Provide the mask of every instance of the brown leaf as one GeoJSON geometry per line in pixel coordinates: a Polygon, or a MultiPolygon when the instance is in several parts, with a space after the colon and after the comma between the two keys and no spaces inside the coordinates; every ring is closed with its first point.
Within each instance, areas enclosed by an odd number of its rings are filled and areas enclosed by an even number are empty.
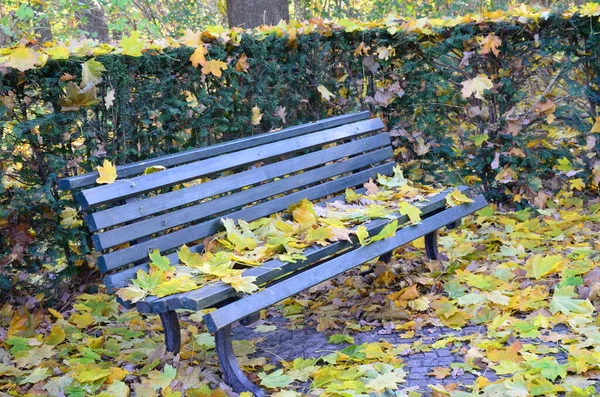
{"type": "Polygon", "coordinates": [[[286,122],[286,108],[282,106],[278,106],[275,111],[274,115],[280,118],[281,119],[283,124],[287,123],[286,122]]]}
{"type": "Polygon", "coordinates": [[[66,96],[60,99],[59,102],[62,111],[77,111],[83,107],[89,107],[99,103],[96,92],[96,86],[90,82],[85,88],[80,88],[73,82],[69,82],[66,88],[66,96]]]}
{"type": "Polygon", "coordinates": [[[26,337],[33,336],[37,328],[42,322],[44,318],[43,310],[39,309],[31,314],[24,306],[20,310],[14,313],[7,331],[7,336],[21,336],[26,337]]]}
{"type": "Polygon", "coordinates": [[[366,191],[367,195],[372,195],[377,194],[380,190],[377,184],[375,184],[371,178],[370,178],[368,182],[364,183],[364,187],[368,190],[366,191]]]}
{"type": "Polygon", "coordinates": [[[235,70],[239,72],[246,72],[249,70],[249,66],[250,66],[247,60],[247,55],[243,52],[235,66],[235,70]]]}
{"type": "Polygon", "coordinates": [[[451,368],[439,367],[440,366],[432,368],[432,369],[430,373],[427,374],[430,376],[435,376],[436,379],[440,380],[446,378],[451,372],[451,368]]]}
{"type": "Polygon", "coordinates": [[[554,112],[556,108],[555,104],[552,100],[548,99],[547,100],[543,102],[539,102],[535,104],[533,109],[535,113],[541,114],[548,115],[554,112]]]}

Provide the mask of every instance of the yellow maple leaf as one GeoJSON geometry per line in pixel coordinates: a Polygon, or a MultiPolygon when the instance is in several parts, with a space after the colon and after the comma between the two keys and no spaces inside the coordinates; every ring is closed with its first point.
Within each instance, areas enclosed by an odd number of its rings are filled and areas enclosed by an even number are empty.
{"type": "Polygon", "coordinates": [[[246,72],[249,70],[249,66],[250,66],[247,60],[247,55],[243,52],[235,66],[235,70],[239,72],[246,72]]]}
{"type": "Polygon", "coordinates": [[[421,214],[421,210],[417,207],[407,202],[401,201],[398,206],[399,208],[399,212],[403,215],[407,215],[413,224],[418,223],[421,221],[420,214],[421,214]]]}
{"type": "Polygon", "coordinates": [[[579,10],[579,13],[581,16],[585,16],[589,17],[594,16],[599,16],[600,14],[600,4],[591,2],[581,6],[579,10]]]}
{"type": "Polygon", "coordinates": [[[202,43],[200,43],[189,59],[194,67],[198,67],[198,65],[204,66],[205,65],[207,61],[205,57],[207,53],[206,49],[202,43]]]}
{"type": "Polygon", "coordinates": [[[363,43],[362,41],[357,48],[355,50],[353,54],[356,58],[357,57],[361,55],[365,55],[364,56],[368,55],[370,51],[370,47],[365,45],[364,41],[363,43]]]}
{"type": "Polygon", "coordinates": [[[576,190],[580,191],[584,189],[585,187],[585,183],[581,178],[577,178],[577,179],[570,180],[569,182],[571,190],[576,190]]]}
{"type": "Polygon", "coordinates": [[[138,57],[142,55],[141,51],[144,45],[144,41],[140,39],[140,35],[138,31],[133,31],[130,36],[126,36],[121,40],[122,54],[135,57],[138,57]]]}
{"type": "Polygon", "coordinates": [[[40,59],[40,54],[34,50],[30,48],[23,46],[19,46],[7,56],[7,61],[4,62],[4,66],[8,66],[22,71],[33,69],[40,59]]]}
{"type": "Polygon", "coordinates": [[[499,52],[498,48],[502,42],[500,38],[496,36],[492,31],[487,37],[483,39],[480,43],[482,48],[481,51],[482,54],[487,54],[491,52],[496,56],[498,56],[499,52]]]}
{"type": "Polygon", "coordinates": [[[101,184],[109,184],[114,183],[117,178],[117,174],[116,167],[109,161],[105,159],[102,166],[98,166],[97,169],[100,176],[96,179],[96,183],[101,184]]]}
{"type": "Polygon", "coordinates": [[[367,240],[369,236],[369,234],[365,226],[361,225],[359,225],[356,229],[355,233],[359,240],[360,245],[362,246],[367,245],[370,241],[367,240]]]}
{"type": "Polygon", "coordinates": [[[452,207],[465,203],[469,203],[474,201],[468,197],[461,192],[457,189],[454,189],[453,191],[446,195],[446,203],[451,207],[452,207]]]}
{"type": "Polygon", "coordinates": [[[463,97],[468,98],[474,94],[475,97],[479,99],[483,99],[483,95],[485,90],[494,88],[493,82],[484,74],[478,74],[475,78],[464,81],[460,83],[463,87],[461,91],[463,97]]]}
{"type": "Polygon", "coordinates": [[[600,117],[597,117],[593,126],[592,125],[592,130],[591,128],[590,133],[600,133],[600,117]]]}
{"type": "Polygon", "coordinates": [[[331,93],[324,85],[319,85],[317,88],[317,90],[321,95],[324,100],[329,101],[333,98],[335,98],[335,94],[331,93]]]}
{"type": "Polygon", "coordinates": [[[43,51],[52,59],[58,60],[59,59],[68,59],[70,55],[70,49],[67,47],[61,44],[62,45],[57,45],[50,48],[45,48],[43,51]]]}
{"type": "Polygon", "coordinates": [[[78,227],[82,225],[82,220],[77,219],[78,213],[77,215],[77,210],[71,207],[66,207],[60,214],[61,220],[60,225],[66,228],[72,229],[78,227]]]}
{"type": "Polygon", "coordinates": [[[238,292],[251,293],[257,290],[258,286],[254,283],[257,277],[242,277],[241,274],[236,274],[238,275],[227,276],[220,278],[223,282],[230,285],[238,292]]]}
{"type": "Polygon", "coordinates": [[[187,46],[192,47],[198,46],[202,45],[202,39],[201,41],[202,32],[195,32],[188,28],[187,30],[186,28],[184,35],[180,40],[181,43],[187,46]]]}
{"type": "Polygon", "coordinates": [[[252,109],[252,116],[251,121],[252,125],[259,125],[263,115],[261,112],[258,106],[254,106],[252,109]]]}
{"type": "Polygon", "coordinates": [[[148,295],[147,291],[146,291],[139,287],[135,285],[130,285],[127,287],[119,289],[116,293],[122,301],[128,302],[135,303],[143,299],[148,295]]]}
{"type": "Polygon", "coordinates": [[[228,65],[224,62],[217,60],[209,60],[211,61],[206,61],[201,70],[203,74],[208,75],[208,74],[212,74],[217,77],[220,77],[222,74],[222,70],[226,70],[228,65]]]}

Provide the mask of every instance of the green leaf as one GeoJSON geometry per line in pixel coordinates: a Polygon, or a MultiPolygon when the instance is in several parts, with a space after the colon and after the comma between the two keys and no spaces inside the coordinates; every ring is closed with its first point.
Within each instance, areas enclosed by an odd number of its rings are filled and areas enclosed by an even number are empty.
{"type": "Polygon", "coordinates": [[[268,388],[281,388],[287,386],[295,380],[290,376],[283,374],[283,370],[279,369],[267,375],[266,373],[262,372],[257,375],[261,378],[261,385],[268,388]]]}
{"type": "Polygon", "coordinates": [[[164,256],[161,255],[159,250],[155,248],[149,255],[149,257],[151,261],[151,265],[152,265],[156,268],[164,272],[172,270],[176,269],[174,267],[170,266],[170,262],[168,258],[164,256]]]}
{"type": "Polygon", "coordinates": [[[264,325],[259,325],[254,328],[254,330],[255,332],[266,333],[272,332],[276,330],[277,330],[277,326],[273,325],[266,325],[262,324],[264,325]]]}
{"type": "Polygon", "coordinates": [[[349,335],[345,334],[334,334],[329,337],[328,342],[328,343],[337,344],[347,343],[354,344],[354,338],[349,335]]]}
{"type": "Polygon", "coordinates": [[[399,220],[395,219],[393,221],[385,225],[379,233],[371,238],[371,242],[382,240],[387,238],[392,237],[396,234],[396,230],[398,226],[398,221],[399,220]]]}
{"type": "Polygon", "coordinates": [[[404,178],[403,173],[400,167],[400,165],[396,165],[393,169],[394,175],[390,177],[378,174],[377,181],[379,184],[388,188],[402,187],[408,183],[408,180],[404,178]]]}
{"type": "Polygon", "coordinates": [[[545,357],[536,361],[530,361],[526,363],[532,368],[540,370],[542,376],[549,380],[554,382],[558,376],[564,379],[567,375],[567,369],[569,365],[565,364],[559,365],[555,357],[545,357]]]}
{"type": "Polygon", "coordinates": [[[483,143],[489,139],[489,135],[486,133],[483,134],[473,135],[471,138],[474,143],[477,147],[480,147],[483,143]]]}
{"type": "Polygon", "coordinates": [[[460,298],[460,297],[465,295],[465,288],[461,285],[459,281],[455,280],[450,280],[444,284],[444,290],[448,295],[451,299],[455,299],[460,298]]]}
{"type": "Polygon", "coordinates": [[[144,171],[144,175],[147,175],[165,170],[167,168],[161,165],[155,165],[153,166],[147,167],[144,171]]]}
{"type": "Polygon", "coordinates": [[[34,384],[45,379],[50,376],[50,371],[46,368],[40,367],[36,367],[29,375],[19,382],[20,385],[30,383],[34,384]]]}
{"type": "Polygon", "coordinates": [[[312,228],[308,231],[306,239],[307,242],[317,242],[318,244],[325,245],[327,244],[326,239],[333,237],[333,235],[330,228],[324,227],[319,227],[316,229],[312,228]]]}
{"type": "Polygon", "coordinates": [[[356,229],[356,234],[358,239],[361,246],[367,245],[368,244],[367,239],[369,236],[369,234],[365,226],[359,225],[356,229]]]}
{"type": "Polygon", "coordinates": [[[567,315],[571,313],[584,314],[593,314],[594,309],[589,300],[572,299],[578,295],[574,291],[574,286],[564,286],[555,289],[553,297],[550,303],[550,311],[554,314],[561,312],[567,315]]]}
{"type": "Polygon", "coordinates": [[[161,276],[160,272],[155,272],[148,273],[142,269],[139,269],[136,274],[136,279],[131,282],[137,286],[146,291],[151,291],[153,290],[162,283],[161,276]]]}
{"type": "Polygon", "coordinates": [[[195,336],[196,341],[200,346],[204,346],[208,349],[214,349],[215,347],[215,339],[210,333],[206,332],[207,333],[203,333],[197,334],[195,336]]]}
{"type": "Polygon", "coordinates": [[[102,73],[107,71],[103,64],[95,60],[95,58],[92,58],[82,64],[82,81],[81,86],[86,86],[89,84],[98,84],[102,79],[102,73]]]}
{"type": "Polygon", "coordinates": [[[154,390],[163,389],[169,386],[176,376],[176,369],[170,365],[166,364],[162,372],[155,370],[148,373],[148,380],[150,385],[154,390]]]}

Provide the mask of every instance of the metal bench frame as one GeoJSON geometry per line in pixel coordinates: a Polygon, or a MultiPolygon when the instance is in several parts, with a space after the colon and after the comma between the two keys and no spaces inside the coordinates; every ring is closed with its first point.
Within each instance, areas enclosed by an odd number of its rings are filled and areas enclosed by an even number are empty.
{"type": "MultiPolygon", "coordinates": [[[[357,112],[272,132],[117,167],[118,180],[113,184],[96,186],[97,172],[61,179],[58,188],[73,191],[86,214],[85,222],[93,234],[91,239],[95,249],[103,254],[97,259],[100,271],[107,274],[104,280],[109,293],[127,285],[139,269],[148,270],[147,257],[149,250],[156,248],[167,255],[172,264],[177,264],[176,249],[184,244],[197,243],[189,248],[197,253],[203,250],[202,239],[222,230],[221,217],[251,221],[283,210],[301,199],[341,199],[346,188],[357,188],[378,174],[391,175],[393,154],[388,133],[379,132],[384,126],[380,119],[371,119],[369,112],[357,112]],[[145,168],[157,165],[168,167],[165,171],[143,176],[145,168]],[[208,176],[209,182],[188,186],[182,184],[208,176]],[[258,168],[250,167],[257,162],[268,163],[258,168]]],[[[231,325],[238,320],[244,326],[257,320],[260,310],[377,257],[389,262],[393,249],[424,236],[427,257],[437,259],[437,230],[442,227],[457,227],[461,218],[487,206],[484,196],[477,196],[472,203],[446,208],[447,190],[417,205],[422,211],[420,224],[400,228],[394,236],[362,247],[355,241],[338,241],[324,247],[315,245],[307,248],[303,254],[307,259],[293,263],[270,260],[260,266],[244,270],[243,276],[253,276],[264,289],[250,295],[243,296],[224,283],[215,283],[196,290],[160,298],[150,297],[136,303],[119,301],[127,308],[136,307],[140,313],[158,313],[163,326],[167,350],[176,354],[180,350],[181,342],[177,309],[198,310],[214,306],[218,309],[204,316],[205,323],[216,339],[216,349],[226,382],[237,392],[250,391],[256,396],[265,396],[264,391],[249,380],[238,365],[232,346],[231,325]]],[[[370,235],[378,233],[391,219],[378,219],[365,224],[370,235]]],[[[409,219],[397,212],[394,216],[402,225],[409,219]]],[[[460,191],[467,192],[469,188],[459,187],[460,191]]]]}

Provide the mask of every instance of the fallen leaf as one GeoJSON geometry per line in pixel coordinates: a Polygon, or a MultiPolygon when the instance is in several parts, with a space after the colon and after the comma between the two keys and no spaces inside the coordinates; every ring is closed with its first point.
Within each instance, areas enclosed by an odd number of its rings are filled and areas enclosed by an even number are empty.
{"type": "Polygon", "coordinates": [[[194,67],[203,66],[205,65],[207,61],[205,57],[205,56],[208,52],[202,43],[200,43],[196,49],[192,54],[189,59],[194,67]]]}
{"type": "Polygon", "coordinates": [[[491,52],[497,57],[499,53],[498,47],[500,46],[502,42],[500,38],[496,36],[492,31],[480,43],[482,48],[481,51],[482,54],[487,54],[491,52]]]}
{"type": "Polygon", "coordinates": [[[67,85],[65,93],[65,97],[61,98],[59,102],[62,111],[77,111],[84,107],[89,107],[99,103],[96,92],[96,86],[93,84],[89,84],[83,88],[78,87],[75,83],[71,81],[67,85]]]}
{"type": "Polygon", "coordinates": [[[95,58],[92,58],[82,64],[82,78],[81,87],[84,87],[90,84],[98,85],[97,84],[102,81],[102,76],[103,72],[106,72],[106,69],[102,63],[98,62],[95,58]]]}
{"type": "Polygon", "coordinates": [[[479,99],[484,99],[483,96],[485,90],[492,89],[494,86],[492,82],[486,75],[482,74],[478,74],[475,78],[463,81],[464,82],[460,83],[463,87],[461,91],[463,97],[468,98],[473,95],[479,99]]]}
{"type": "Polygon", "coordinates": [[[451,372],[451,368],[441,367],[437,366],[439,367],[434,367],[428,375],[431,376],[435,376],[436,379],[440,380],[446,378],[451,372]]]}
{"type": "Polygon", "coordinates": [[[22,72],[28,70],[35,68],[35,65],[39,62],[40,54],[36,51],[30,48],[23,46],[19,46],[14,50],[7,56],[7,60],[3,64],[4,66],[8,66],[16,69],[22,72]]]}
{"type": "Polygon", "coordinates": [[[259,125],[263,115],[260,111],[259,107],[258,106],[254,106],[252,109],[252,113],[251,122],[252,125],[259,125]]]}
{"type": "Polygon", "coordinates": [[[222,73],[222,70],[227,70],[227,64],[224,62],[217,60],[211,60],[205,62],[201,70],[202,73],[206,75],[211,74],[212,74],[217,77],[221,77],[222,73]]]}
{"type": "Polygon", "coordinates": [[[97,166],[97,170],[100,176],[96,179],[96,183],[101,184],[110,184],[115,182],[117,178],[117,173],[116,168],[109,160],[105,159],[102,166],[97,166]]]}
{"type": "Polygon", "coordinates": [[[335,95],[328,90],[325,86],[321,85],[320,84],[317,88],[317,91],[321,94],[322,98],[326,101],[330,101],[331,99],[335,98],[335,95]]]}
{"type": "Polygon", "coordinates": [[[248,72],[250,66],[247,60],[247,55],[243,52],[235,66],[235,70],[239,72],[248,72]]]}

